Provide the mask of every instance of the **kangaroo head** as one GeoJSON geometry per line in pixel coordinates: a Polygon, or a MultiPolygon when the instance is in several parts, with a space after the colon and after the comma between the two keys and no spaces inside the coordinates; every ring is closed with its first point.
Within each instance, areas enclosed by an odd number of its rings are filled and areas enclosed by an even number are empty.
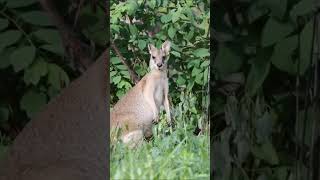
{"type": "Polygon", "coordinates": [[[154,45],[150,44],[148,44],[148,46],[149,52],[151,56],[150,57],[150,61],[149,66],[151,70],[153,69],[162,70],[167,68],[167,62],[169,54],[170,48],[170,42],[168,41],[166,41],[162,44],[161,49],[157,49],[154,45]]]}

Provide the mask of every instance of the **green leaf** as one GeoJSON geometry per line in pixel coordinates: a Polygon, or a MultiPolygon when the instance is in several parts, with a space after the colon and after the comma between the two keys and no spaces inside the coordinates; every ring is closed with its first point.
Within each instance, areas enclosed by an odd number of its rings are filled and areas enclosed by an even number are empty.
{"type": "Polygon", "coordinates": [[[22,34],[20,31],[16,30],[7,30],[9,31],[2,32],[0,35],[0,52],[1,50],[1,49],[14,44],[21,38],[22,34]]]}
{"type": "Polygon", "coordinates": [[[247,139],[242,137],[243,138],[237,138],[239,139],[236,144],[237,144],[237,152],[239,161],[241,164],[245,161],[247,157],[250,152],[250,145],[247,139]]]}
{"type": "Polygon", "coordinates": [[[283,39],[293,31],[293,26],[290,24],[286,23],[282,23],[277,20],[276,20],[273,18],[269,18],[269,19],[265,25],[262,34],[262,46],[264,47],[272,45],[277,42],[281,41],[283,39]]]}
{"type": "MultiPolygon", "coordinates": [[[[98,7],[95,12],[96,13],[92,13],[92,8],[88,5],[87,5],[82,8],[81,7],[81,11],[79,19],[79,25],[82,32],[86,37],[99,45],[104,46],[105,46],[108,40],[107,39],[109,31],[108,31],[105,19],[104,18],[104,9],[98,7]]],[[[119,28],[124,26],[119,26],[119,24],[115,24],[111,23],[110,26],[111,29],[116,31],[120,32],[119,28]]],[[[121,17],[119,13],[119,16],[115,15],[111,15],[112,17],[117,19],[117,22],[121,17]]]]}
{"type": "Polygon", "coordinates": [[[120,33],[120,30],[121,26],[113,24],[110,24],[110,29],[114,31],[116,31],[116,33],[120,33]]]}
{"type": "Polygon", "coordinates": [[[178,12],[172,12],[172,22],[174,23],[178,21],[180,17],[180,13],[178,12]]]}
{"type": "Polygon", "coordinates": [[[202,68],[206,68],[210,65],[210,61],[208,60],[206,60],[202,62],[200,66],[202,68]]]}
{"type": "Polygon", "coordinates": [[[196,66],[196,67],[200,66],[200,64],[202,60],[200,59],[191,59],[193,60],[188,60],[187,68],[192,68],[196,66]]]}
{"type": "Polygon", "coordinates": [[[121,74],[126,78],[130,79],[130,75],[128,71],[126,70],[124,71],[120,71],[121,74]]]}
{"type": "Polygon", "coordinates": [[[243,61],[242,57],[233,51],[229,48],[223,45],[219,48],[219,49],[218,53],[213,65],[217,70],[219,73],[223,74],[227,74],[237,72],[241,68],[243,61]]]}
{"type": "Polygon", "coordinates": [[[205,57],[210,56],[209,50],[205,48],[198,48],[200,49],[196,49],[193,53],[196,57],[200,57],[201,58],[205,57]]]}
{"type": "Polygon", "coordinates": [[[251,4],[251,5],[248,10],[248,19],[250,24],[259,19],[268,13],[268,9],[264,8],[262,8],[259,6],[259,2],[254,2],[252,3],[251,4]]]}
{"type": "Polygon", "coordinates": [[[172,42],[171,43],[171,48],[176,51],[181,52],[182,52],[182,48],[179,47],[179,45],[175,44],[172,42]]]}
{"type": "Polygon", "coordinates": [[[47,68],[47,64],[44,60],[40,59],[39,58],[36,62],[31,65],[31,67],[26,70],[24,74],[24,81],[26,84],[30,84],[37,85],[40,80],[41,77],[45,76],[48,72],[47,68]]]}
{"type": "Polygon", "coordinates": [[[40,93],[33,91],[28,91],[22,98],[20,102],[21,109],[25,111],[30,119],[31,118],[36,114],[34,113],[36,113],[40,111],[47,102],[47,99],[45,94],[44,93],[40,93]]]}
{"type": "Polygon", "coordinates": [[[52,86],[49,86],[48,91],[47,89],[47,94],[50,98],[51,99],[58,95],[59,95],[60,92],[61,91],[57,89],[52,86]]]}
{"type": "Polygon", "coordinates": [[[194,37],[194,27],[191,27],[190,30],[186,36],[184,36],[184,40],[185,38],[188,42],[189,41],[194,37]]]}
{"type": "Polygon", "coordinates": [[[121,62],[119,58],[117,57],[112,57],[111,59],[111,63],[115,65],[117,64],[121,64],[121,62]]]}
{"type": "Polygon", "coordinates": [[[228,141],[227,142],[221,141],[214,141],[212,147],[214,147],[212,153],[216,155],[213,157],[214,166],[217,172],[217,173],[221,174],[222,179],[229,179],[232,167],[231,166],[232,159],[230,155],[230,149],[228,141]]]}
{"type": "Polygon", "coordinates": [[[311,19],[305,26],[301,33],[300,42],[300,75],[303,75],[306,71],[310,64],[311,60],[311,54],[313,35],[313,22],[311,19]]]}
{"type": "Polygon", "coordinates": [[[154,9],[156,6],[156,0],[150,0],[148,1],[147,2],[148,6],[152,9],[154,9]]]}
{"type": "Polygon", "coordinates": [[[33,61],[35,57],[36,53],[36,51],[35,47],[31,46],[25,46],[19,48],[11,54],[10,59],[11,64],[13,65],[14,69],[15,72],[19,72],[20,70],[24,69],[30,65],[33,61]]]}
{"type": "Polygon", "coordinates": [[[28,23],[35,25],[44,26],[51,26],[53,25],[47,14],[47,13],[40,11],[30,11],[21,15],[22,19],[28,23]]]}
{"type": "Polygon", "coordinates": [[[168,30],[168,36],[172,39],[173,39],[176,33],[176,29],[171,26],[170,27],[168,30]]]}
{"type": "Polygon", "coordinates": [[[176,81],[179,86],[184,85],[185,85],[186,81],[181,75],[179,77],[178,75],[177,81],[176,81]]]}
{"type": "Polygon", "coordinates": [[[120,64],[122,65],[117,65],[116,67],[120,70],[127,70],[127,66],[120,64]]]}
{"type": "Polygon", "coordinates": [[[263,143],[267,141],[269,138],[272,132],[273,126],[273,118],[269,112],[265,112],[262,117],[256,119],[255,125],[256,131],[255,130],[257,138],[257,139],[259,143],[263,143]]]}
{"type": "Polygon", "coordinates": [[[271,11],[271,15],[280,19],[282,19],[285,14],[287,6],[287,0],[262,0],[261,2],[260,0],[260,5],[262,5],[262,6],[267,8],[271,11]]]}
{"type": "Polygon", "coordinates": [[[106,45],[107,41],[106,37],[108,36],[108,32],[105,24],[102,24],[100,23],[90,27],[87,27],[87,29],[83,29],[82,31],[83,33],[86,37],[99,45],[104,46],[106,45]]]}
{"type": "Polygon", "coordinates": [[[117,71],[111,71],[110,73],[110,77],[112,77],[116,75],[117,73],[117,71]]]}
{"type": "Polygon", "coordinates": [[[48,44],[40,46],[40,48],[48,51],[58,55],[61,56],[65,55],[64,54],[64,49],[61,44],[48,44]]]}
{"type": "Polygon", "coordinates": [[[192,71],[192,76],[194,77],[199,75],[202,71],[202,70],[195,67],[194,67],[192,71]]]}
{"type": "Polygon", "coordinates": [[[175,51],[171,51],[170,53],[177,57],[181,57],[181,54],[179,52],[175,51]]]}
{"type": "Polygon", "coordinates": [[[281,41],[275,46],[274,51],[271,57],[271,61],[273,65],[282,71],[284,71],[291,74],[295,74],[297,69],[297,64],[293,61],[292,56],[295,49],[296,51],[298,43],[298,38],[296,34],[295,36],[291,36],[281,41]]]}
{"type": "Polygon", "coordinates": [[[270,54],[272,54],[268,51],[264,49],[260,51],[255,59],[253,59],[253,64],[251,65],[250,72],[249,72],[246,84],[246,92],[247,92],[249,96],[254,96],[256,93],[258,89],[262,87],[264,81],[268,75],[269,74],[270,66],[270,60],[269,62],[270,54]]]}
{"type": "Polygon", "coordinates": [[[125,91],[121,89],[122,90],[118,90],[116,94],[116,96],[120,99],[125,93],[125,91]]]}
{"type": "Polygon", "coordinates": [[[7,28],[9,24],[9,21],[6,19],[4,19],[0,18],[0,31],[1,31],[7,28]]]}
{"type": "MultiPolygon", "coordinates": [[[[13,51],[12,48],[8,48],[3,51],[1,52],[0,50],[0,69],[4,69],[10,66],[11,62],[10,61],[10,56],[13,51]]],[[[14,49],[15,51],[15,48],[14,49]]]]}
{"type": "Polygon", "coordinates": [[[9,117],[9,109],[5,107],[0,107],[0,122],[4,122],[8,121],[9,117]]]}
{"type": "Polygon", "coordinates": [[[146,46],[147,45],[146,41],[142,40],[138,40],[138,46],[140,50],[143,50],[146,46]]]}
{"type": "Polygon", "coordinates": [[[128,0],[126,4],[126,7],[128,15],[133,15],[136,11],[138,7],[138,5],[136,1],[134,0],[128,0]]]}
{"type": "Polygon", "coordinates": [[[132,36],[133,35],[137,35],[138,34],[138,30],[136,26],[134,25],[129,25],[129,30],[132,36]]]}
{"type": "Polygon", "coordinates": [[[194,86],[194,81],[192,80],[188,82],[187,85],[187,90],[190,91],[191,91],[194,86]]]}
{"type": "Polygon", "coordinates": [[[58,31],[54,29],[41,29],[35,32],[33,32],[33,35],[37,38],[48,43],[52,44],[56,44],[62,46],[62,43],[60,35],[58,31]]]}
{"type": "Polygon", "coordinates": [[[59,90],[64,87],[68,85],[70,81],[69,82],[69,78],[66,72],[60,67],[55,64],[49,63],[51,64],[47,64],[48,72],[48,83],[54,87],[55,89],[59,90]]]}
{"type": "Polygon", "coordinates": [[[114,84],[118,84],[121,80],[121,76],[116,76],[112,78],[112,80],[114,84]]]}
{"type": "Polygon", "coordinates": [[[294,5],[290,12],[290,16],[295,23],[296,21],[298,16],[301,16],[309,13],[313,11],[316,6],[313,0],[301,0],[296,4],[294,5]]]}
{"type": "Polygon", "coordinates": [[[209,29],[209,18],[206,18],[206,20],[205,18],[199,26],[201,29],[205,30],[204,35],[205,37],[208,33],[209,29]]]}
{"type": "Polygon", "coordinates": [[[273,145],[270,141],[269,141],[260,146],[256,146],[252,147],[252,152],[254,155],[254,156],[267,162],[272,165],[275,165],[279,164],[279,159],[276,151],[273,145]]]}
{"type": "Polygon", "coordinates": [[[6,5],[8,6],[6,7],[12,8],[16,8],[25,7],[33,4],[38,3],[38,0],[8,0],[6,5]]]}
{"type": "Polygon", "coordinates": [[[196,83],[200,85],[203,85],[203,80],[202,82],[203,76],[202,72],[201,74],[197,74],[195,80],[196,83]]]}
{"type": "Polygon", "coordinates": [[[164,15],[162,15],[161,18],[161,22],[166,24],[167,23],[171,21],[172,19],[172,14],[168,13],[170,14],[164,15]]]}
{"type": "Polygon", "coordinates": [[[287,167],[279,167],[275,169],[275,173],[274,173],[277,178],[277,179],[281,180],[286,179],[287,175],[288,169],[287,167]]]}

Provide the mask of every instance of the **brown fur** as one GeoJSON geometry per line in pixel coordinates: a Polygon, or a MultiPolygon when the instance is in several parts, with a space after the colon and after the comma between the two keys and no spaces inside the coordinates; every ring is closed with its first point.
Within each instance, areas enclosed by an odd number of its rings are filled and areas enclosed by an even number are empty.
{"type": "Polygon", "coordinates": [[[145,138],[148,138],[152,136],[152,130],[153,122],[158,122],[159,117],[160,106],[164,105],[169,123],[171,123],[171,119],[169,106],[168,95],[167,61],[168,58],[164,59],[169,53],[170,43],[165,41],[161,50],[156,49],[153,45],[149,45],[149,51],[151,55],[150,64],[151,71],[147,74],[123,97],[116,104],[111,112],[111,128],[119,128],[121,132],[121,139],[126,143],[132,143],[131,147],[135,146],[145,138]],[[157,64],[159,65],[162,67],[158,67],[157,64]]]}

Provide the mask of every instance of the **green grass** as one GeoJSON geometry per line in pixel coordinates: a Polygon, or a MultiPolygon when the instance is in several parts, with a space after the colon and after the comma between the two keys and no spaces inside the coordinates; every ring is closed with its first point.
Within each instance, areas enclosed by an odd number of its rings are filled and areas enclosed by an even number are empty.
{"type": "MultiPolygon", "coordinates": [[[[202,179],[209,179],[209,135],[194,135],[193,133],[195,126],[194,119],[201,118],[200,115],[184,113],[175,113],[180,115],[175,116],[176,122],[175,130],[168,128],[162,115],[161,122],[153,128],[154,137],[150,142],[145,142],[136,149],[132,150],[129,149],[120,142],[119,142],[111,148],[111,159],[110,163],[111,167],[111,179],[202,179]]],[[[181,110],[183,106],[179,106],[181,110]]]]}

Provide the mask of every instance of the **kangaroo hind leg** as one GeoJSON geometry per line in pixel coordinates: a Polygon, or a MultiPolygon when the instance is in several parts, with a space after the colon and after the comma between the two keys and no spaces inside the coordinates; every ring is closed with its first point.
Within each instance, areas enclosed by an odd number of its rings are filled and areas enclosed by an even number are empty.
{"type": "Polygon", "coordinates": [[[141,144],[143,142],[144,136],[144,135],[142,130],[137,130],[133,131],[127,134],[122,137],[122,140],[124,144],[128,145],[129,148],[134,148],[141,144]]]}

